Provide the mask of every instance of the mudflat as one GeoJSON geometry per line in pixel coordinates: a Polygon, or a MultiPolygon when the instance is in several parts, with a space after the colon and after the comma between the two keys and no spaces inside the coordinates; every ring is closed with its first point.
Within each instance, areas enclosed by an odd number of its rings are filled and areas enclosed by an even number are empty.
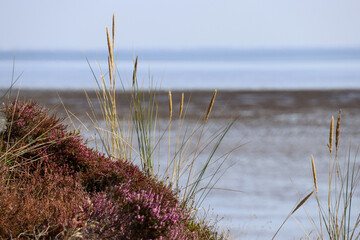
{"type": "MultiPolygon", "coordinates": [[[[322,91],[318,90],[298,90],[294,91],[219,91],[217,95],[212,114],[212,118],[232,118],[236,117],[246,120],[250,120],[254,118],[267,117],[275,113],[295,113],[311,111],[318,109],[333,111],[337,111],[339,109],[355,111],[360,111],[360,90],[326,90],[322,91]]],[[[100,114],[100,110],[97,96],[95,91],[64,90],[33,90],[23,89],[18,91],[21,99],[31,99],[46,107],[51,108],[59,114],[65,114],[61,101],[68,110],[81,117],[87,112],[91,111],[88,100],[90,100],[95,108],[96,112],[100,114]]],[[[197,118],[205,114],[213,93],[213,91],[185,91],[185,104],[188,118],[197,118]]],[[[164,91],[156,93],[158,100],[159,117],[168,117],[168,92],[164,91]]],[[[128,104],[131,96],[129,92],[119,91],[117,95],[120,113],[128,112],[128,104]]],[[[181,91],[172,91],[172,97],[174,116],[175,117],[180,104],[181,91]]],[[[15,89],[11,92],[13,97],[17,96],[18,90],[15,89]]],[[[144,91],[144,98],[148,99],[148,94],[144,91]]],[[[3,89],[0,92],[1,96],[7,91],[3,89]]]]}

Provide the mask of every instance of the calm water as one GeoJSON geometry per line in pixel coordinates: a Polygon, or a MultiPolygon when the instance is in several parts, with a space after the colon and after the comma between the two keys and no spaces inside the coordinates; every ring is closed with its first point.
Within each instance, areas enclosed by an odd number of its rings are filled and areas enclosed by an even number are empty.
{"type": "MultiPolygon", "coordinates": [[[[249,89],[314,89],[360,88],[360,49],[336,50],[283,50],[279,51],[271,50],[213,50],[158,51],[142,51],[136,52],[139,56],[138,70],[139,82],[149,87],[149,81],[163,89],[249,89]]],[[[105,76],[108,70],[104,52],[90,52],[86,53],[72,52],[20,52],[0,52],[0,88],[8,87],[11,80],[14,55],[15,59],[15,76],[24,71],[21,81],[21,88],[94,89],[96,85],[86,58],[87,57],[97,77],[101,76],[99,66],[105,76]]],[[[118,72],[125,84],[132,80],[133,53],[124,51],[116,54],[118,72]]]]}
{"type": "MultiPolygon", "coordinates": [[[[164,89],[199,90],[221,89],[214,107],[214,114],[218,119],[210,121],[210,133],[227,122],[221,116],[235,116],[239,118],[225,139],[218,153],[227,153],[233,146],[244,144],[228,160],[225,167],[230,167],[218,182],[218,187],[229,188],[242,192],[215,190],[206,198],[203,206],[207,208],[210,204],[210,212],[224,218],[219,225],[229,226],[236,239],[270,239],[299,199],[312,190],[313,185],[310,156],[314,155],[318,172],[320,195],[321,199],[326,200],[328,165],[328,128],[331,115],[336,115],[339,108],[343,108],[343,118],[342,139],[339,159],[346,159],[351,144],[352,159],[360,142],[360,91],[289,92],[284,90],[311,89],[353,89],[360,90],[360,50],[312,51],[234,51],[214,51],[209,53],[205,50],[196,52],[144,52],[139,58],[139,82],[143,82],[147,87],[150,78],[164,89]],[[237,91],[246,89],[255,90],[274,89],[282,91],[268,92],[237,91]],[[238,90],[231,93],[224,90],[238,90]]],[[[96,85],[83,53],[24,53],[17,53],[15,69],[16,76],[23,71],[20,86],[24,89],[95,89],[96,85]]],[[[308,233],[313,229],[305,211],[301,209],[295,214],[296,220],[290,218],[278,235],[278,239],[297,239],[305,235],[302,226],[308,233]]],[[[13,53],[0,53],[0,88],[7,88],[11,79],[13,53]]],[[[128,52],[118,57],[117,65],[121,77],[125,83],[132,77],[132,54],[128,52]]],[[[102,68],[105,75],[107,66],[101,53],[90,53],[88,56],[97,78],[100,74],[98,63],[102,68]]],[[[316,218],[316,208],[315,201],[313,197],[306,205],[309,215],[316,218]]],[[[211,96],[211,92],[200,97],[193,96],[192,101],[206,104],[211,96]]],[[[356,202],[353,207],[355,213],[360,211],[360,203],[356,202]]],[[[176,141],[176,131],[172,130],[172,142],[176,141]]],[[[190,106],[189,110],[197,112],[199,108],[190,106]]],[[[195,122],[188,120],[186,124],[192,127],[195,122]]],[[[50,97],[47,101],[53,104],[56,99],[50,97]]],[[[75,104],[72,99],[67,104],[75,104]]],[[[209,154],[205,151],[204,158],[209,154]]],[[[166,148],[163,154],[167,156],[166,148]]]]}

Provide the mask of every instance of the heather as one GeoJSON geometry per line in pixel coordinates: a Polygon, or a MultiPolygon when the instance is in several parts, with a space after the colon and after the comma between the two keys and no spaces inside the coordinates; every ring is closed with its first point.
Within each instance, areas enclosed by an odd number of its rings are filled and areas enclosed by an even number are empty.
{"type": "Polygon", "coordinates": [[[107,157],[103,153],[88,147],[78,131],[69,131],[63,120],[51,114],[45,109],[33,102],[16,100],[10,104],[4,104],[1,110],[5,119],[1,135],[0,221],[0,237],[5,239],[12,238],[29,239],[74,239],[78,238],[91,239],[202,239],[206,238],[217,239],[217,234],[190,217],[190,210],[182,204],[175,192],[169,187],[157,180],[155,176],[146,173],[127,160],[107,157]]]}

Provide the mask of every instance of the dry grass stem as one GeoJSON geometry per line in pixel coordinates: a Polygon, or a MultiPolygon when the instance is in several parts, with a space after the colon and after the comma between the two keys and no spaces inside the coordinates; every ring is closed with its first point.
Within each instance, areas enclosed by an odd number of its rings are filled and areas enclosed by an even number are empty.
{"type": "Polygon", "coordinates": [[[182,93],[181,98],[180,107],[179,114],[179,118],[183,117],[182,116],[183,109],[184,97],[184,93],[182,93]]]}
{"type": "Polygon", "coordinates": [[[138,56],[137,56],[135,60],[133,74],[133,86],[135,86],[136,78],[137,70],[138,56]]]}
{"type": "Polygon", "coordinates": [[[114,43],[115,37],[115,15],[113,12],[112,30],[112,38],[113,42],[112,49],[116,48],[115,47],[114,43]]]}
{"type": "Polygon", "coordinates": [[[312,192],[311,192],[299,202],[300,203],[296,205],[296,206],[290,213],[286,218],[279,228],[278,229],[276,233],[274,235],[272,239],[275,239],[276,236],[282,227],[289,218],[304,204],[314,192],[313,190],[312,192]]]}
{"type": "Polygon", "coordinates": [[[329,142],[328,147],[331,154],[332,152],[333,140],[333,136],[334,122],[334,118],[332,115],[330,126],[329,142]]]}
{"type": "Polygon", "coordinates": [[[339,110],[339,113],[337,121],[336,130],[336,142],[335,144],[336,148],[336,152],[338,149],[339,141],[340,133],[341,117],[341,110],[339,110]]]}
{"type": "Polygon", "coordinates": [[[169,120],[173,119],[172,118],[172,95],[170,90],[169,92],[169,120]]]}
{"type": "Polygon", "coordinates": [[[109,56],[108,58],[108,63],[109,73],[110,83],[112,87],[113,85],[113,74],[111,73],[113,73],[112,69],[111,60],[109,56]]]}
{"type": "Polygon", "coordinates": [[[308,199],[314,192],[313,190],[312,192],[311,192],[304,198],[300,201],[300,202],[291,213],[291,215],[295,213],[308,199]]]}
{"type": "Polygon", "coordinates": [[[317,194],[318,190],[317,181],[316,170],[313,156],[311,156],[312,168],[312,169],[314,184],[316,192],[317,194]]]}
{"type": "Polygon", "coordinates": [[[215,88],[214,93],[212,97],[211,101],[209,105],[205,119],[205,121],[206,123],[208,119],[214,103],[217,93],[217,91],[215,88]]]}
{"type": "Polygon", "coordinates": [[[112,44],[110,38],[108,27],[106,27],[107,39],[108,45],[108,49],[110,57],[112,69],[114,69],[114,64],[113,49],[112,44]]]}
{"type": "Polygon", "coordinates": [[[171,145],[171,129],[172,111],[172,95],[170,89],[168,94],[169,102],[169,118],[168,135],[168,153],[167,168],[166,172],[167,180],[169,177],[170,159],[171,145]]]}

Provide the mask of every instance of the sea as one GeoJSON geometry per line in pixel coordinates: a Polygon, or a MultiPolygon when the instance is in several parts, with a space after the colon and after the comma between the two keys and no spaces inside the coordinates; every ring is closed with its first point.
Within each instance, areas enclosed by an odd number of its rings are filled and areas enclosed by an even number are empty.
{"type": "MultiPolygon", "coordinates": [[[[349,89],[360,88],[360,48],[358,49],[285,49],[241,50],[227,49],[167,50],[119,51],[115,53],[116,66],[121,79],[125,83],[132,82],[134,60],[138,55],[138,80],[145,87],[152,85],[163,89],[198,90],[219,89],[224,90],[305,89],[349,89]]],[[[22,88],[93,89],[97,87],[93,74],[99,79],[101,74],[106,75],[108,71],[107,58],[106,52],[98,51],[81,52],[71,51],[0,51],[0,87],[4,88],[8,87],[12,79],[14,69],[14,78],[23,73],[19,83],[22,88]]]]}
{"type": "MultiPolygon", "coordinates": [[[[233,150],[224,164],[216,186],[205,199],[202,205],[205,213],[216,222],[221,229],[229,229],[233,239],[271,239],[287,218],[275,239],[285,239],[316,238],[320,232],[318,210],[315,197],[311,196],[305,204],[287,219],[301,199],[314,190],[311,161],[313,155],[316,166],[320,200],[325,208],[327,203],[328,179],[330,153],[328,148],[330,119],[334,115],[335,123],[340,108],[342,112],[340,145],[337,157],[340,164],[349,159],[353,161],[356,157],[360,141],[360,49],[204,49],[119,51],[115,53],[117,72],[117,89],[126,90],[131,88],[135,60],[138,55],[137,76],[138,82],[143,89],[153,88],[166,91],[160,107],[167,110],[167,90],[173,91],[174,107],[182,91],[189,103],[188,111],[191,118],[184,123],[191,129],[196,127],[195,117],[206,111],[214,89],[219,90],[206,133],[214,133],[219,127],[224,126],[232,119],[237,119],[218,149],[219,157],[233,150]]],[[[94,91],[103,78],[108,82],[108,67],[106,51],[0,51],[0,88],[4,91],[14,83],[28,97],[50,106],[59,101],[57,95],[63,95],[64,103],[73,108],[75,113],[82,114],[87,103],[82,91],[94,91]]],[[[360,210],[360,193],[355,192],[352,221],[354,222],[360,210]]],[[[176,130],[171,130],[171,142],[176,142],[176,130]]],[[[202,158],[206,159],[212,150],[205,150],[202,158]]],[[[163,154],[167,160],[167,148],[163,154]]],[[[335,152],[330,159],[335,160],[335,152]]],[[[174,119],[173,128],[177,125],[174,119]]],[[[165,136],[169,135],[165,128],[165,136]]]]}

